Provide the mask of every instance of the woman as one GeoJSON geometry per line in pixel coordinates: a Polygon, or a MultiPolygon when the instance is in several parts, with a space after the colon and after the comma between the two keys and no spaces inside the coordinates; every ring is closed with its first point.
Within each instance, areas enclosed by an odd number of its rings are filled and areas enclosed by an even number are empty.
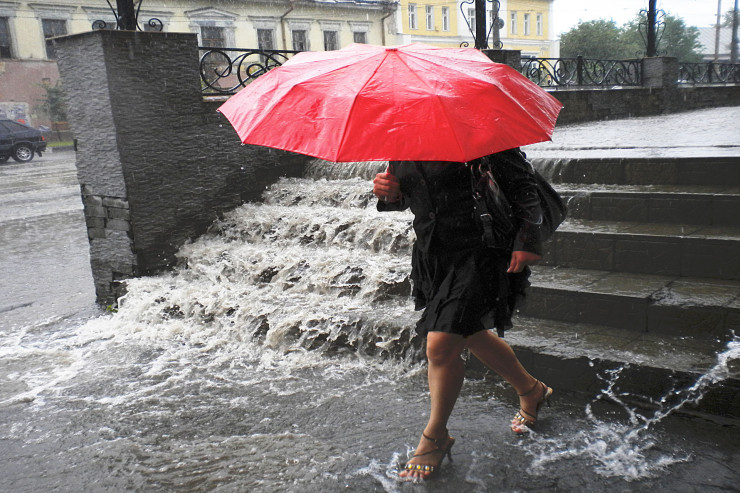
{"type": "Polygon", "coordinates": [[[511,319],[517,299],[522,297],[528,285],[529,266],[542,258],[539,228],[541,213],[532,168],[518,148],[481,158],[490,162],[491,174],[511,205],[514,218],[514,234],[492,247],[483,244],[480,226],[475,214],[470,165],[477,166],[481,160],[469,164],[444,162],[390,162],[387,172],[375,175],[373,192],[379,198],[378,211],[397,211],[410,208],[414,215],[413,226],[417,237],[412,252],[413,295],[417,310],[424,310],[415,330],[426,337],[431,412],[415,452],[400,474],[404,478],[425,479],[437,472],[445,456],[450,454],[454,439],[448,435],[447,424],[463,382],[465,365],[461,355],[465,348],[513,386],[520,398],[520,408],[510,425],[515,433],[524,433],[535,424],[540,406],[552,396],[552,389],[530,375],[523,367],[508,344],[501,339],[505,330],[511,327],[511,319]]]}

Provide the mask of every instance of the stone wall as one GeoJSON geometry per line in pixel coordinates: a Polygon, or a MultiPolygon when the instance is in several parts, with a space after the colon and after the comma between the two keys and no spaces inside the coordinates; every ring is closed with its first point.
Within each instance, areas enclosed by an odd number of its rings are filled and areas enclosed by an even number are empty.
{"type": "Polygon", "coordinates": [[[558,125],[583,122],[658,115],[692,110],[725,106],[740,106],[740,86],[700,86],[691,87],[645,88],[641,87],[614,89],[591,89],[552,91],[551,94],[563,103],[564,107],[558,119],[558,125]]]}
{"type": "Polygon", "coordinates": [[[70,36],[57,40],[58,65],[69,100],[69,120],[77,141],[77,167],[90,243],[91,263],[99,303],[111,303],[121,294],[120,281],[133,276],[153,274],[175,263],[175,252],[188,239],[201,235],[219,214],[244,202],[258,198],[265,187],[280,175],[299,175],[306,158],[286,153],[242,145],[230,124],[215,111],[217,105],[204,103],[200,93],[197,41],[194,34],[99,31],[70,36]]]}

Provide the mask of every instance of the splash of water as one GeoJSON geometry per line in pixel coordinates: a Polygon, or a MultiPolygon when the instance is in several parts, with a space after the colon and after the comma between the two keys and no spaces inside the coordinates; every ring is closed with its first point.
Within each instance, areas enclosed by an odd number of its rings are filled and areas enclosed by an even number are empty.
{"type": "Polygon", "coordinates": [[[727,378],[730,374],[731,361],[740,359],[740,338],[736,336],[728,344],[725,350],[717,355],[717,363],[688,388],[669,391],[661,398],[659,407],[651,416],[643,416],[627,403],[625,398],[615,392],[615,386],[624,367],[607,372],[607,386],[595,400],[610,400],[627,413],[627,422],[607,421],[600,419],[594,414],[592,404],[586,406],[586,425],[573,435],[549,438],[533,433],[532,440],[523,445],[525,450],[533,458],[532,471],[538,473],[544,473],[547,466],[559,461],[577,458],[593,463],[595,472],[604,477],[617,477],[630,481],[653,477],[669,466],[691,460],[691,454],[678,452],[670,454],[660,450],[660,435],[653,430],[658,424],[684,406],[700,401],[711,386],[727,378]]]}

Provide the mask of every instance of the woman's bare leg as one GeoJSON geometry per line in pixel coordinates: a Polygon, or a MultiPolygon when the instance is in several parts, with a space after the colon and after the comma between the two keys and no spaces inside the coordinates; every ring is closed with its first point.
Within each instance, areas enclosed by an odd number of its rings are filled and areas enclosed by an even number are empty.
{"type": "Polygon", "coordinates": [[[520,396],[520,405],[522,409],[532,416],[536,415],[537,405],[542,397],[542,393],[536,391],[530,392],[537,383],[536,379],[526,371],[516,356],[512,348],[502,339],[489,330],[485,330],[476,333],[467,339],[467,348],[487,367],[498,374],[512,386],[520,396]]]}
{"type": "MultiPolygon", "coordinates": [[[[448,437],[447,424],[461,389],[464,377],[464,362],[460,357],[466,342],[464,338],[458,335],[439,332],[428,332],[427,340],[428,377],[430,394],[430,417],[423,434],[433,439],[444,439],[448,437]]],[[[414,464],[422,464],[435,465],[442,459],[442,450],[420,457],[414,457],[408,462],[414,464]]],[[[439,446],[422,436],[414,454],[421,454],[434,450],[439,446]]],[[[400,473],[400,477],[419,478],[425,478],[430,474],[422,471],[404,471],[400,473]]],[[[444,448],[446,443],[438,445],[444,448]]]]}

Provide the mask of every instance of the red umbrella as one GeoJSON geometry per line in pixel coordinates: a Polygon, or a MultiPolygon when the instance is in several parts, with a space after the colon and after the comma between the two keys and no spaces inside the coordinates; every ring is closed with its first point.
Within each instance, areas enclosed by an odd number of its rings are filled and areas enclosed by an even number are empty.
{"type": "Polygon", "coordinates": [[[258,78],[222,105],[219,110],[234,126],[242,142],[287,150],[336,162],[402,160],[432,160],[464,162],[492,153],[550,139],[561,103],[512,68],[492,62],[485,54],[474,48],[440,48],[417,43],[398,47],[386,47],[357,44],[335,51],[300,53],[281,66],[258,78]]]}

